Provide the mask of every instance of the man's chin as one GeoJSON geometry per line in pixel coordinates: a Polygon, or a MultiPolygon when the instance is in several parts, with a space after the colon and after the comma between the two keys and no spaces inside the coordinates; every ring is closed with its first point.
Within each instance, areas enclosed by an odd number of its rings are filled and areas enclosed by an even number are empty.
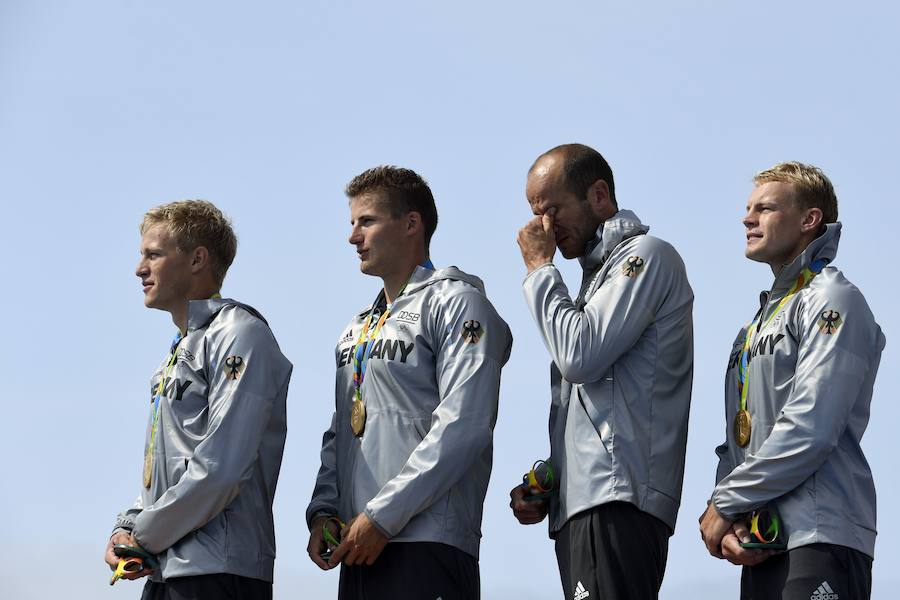
{"type": "Polygon", "coordinates": [[[580,257],[582,255],[569,247],[558,246],[558,250],[563,257],[568,260],[580,257]]]}
{"type": "Polygon", "coordinates": [[[144,304],[146,308],[161,310],[167,310],[159,298],[152,294],[147,294],[144,298],[144,304]]]}
{"type": "Polygon", "coordinates": [[[377,270],[374,265],[366,261],[361,261],[359,266],[360,272],[366,275],[377,276],[378,274],[377,270]]]}
{"type": "Polygon", "coordinates": [[[746,248],[744,253],[746,258],[753,261],[758,262],[768,262],[767,258],[764,252],[759,249],[748,248],[746,248]]]}
{"type": "Polygon", "coordinates": [[[169,312],[166,308],[156,303],[152,302],[145,301],[145,307],[151,309],[159,310],[163,310],[169,312]]]}

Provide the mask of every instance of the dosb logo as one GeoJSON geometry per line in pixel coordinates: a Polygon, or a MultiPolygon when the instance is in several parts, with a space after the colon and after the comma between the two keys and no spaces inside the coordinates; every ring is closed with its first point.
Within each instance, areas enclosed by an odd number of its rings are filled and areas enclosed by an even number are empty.
{"type": "Polygon", "coordinates": [[[399,311],[396,318],[397,321],[402,322],[413,324],[417,323],[420,318],[420,313],[416,313],[407,311],[399,311]]]}

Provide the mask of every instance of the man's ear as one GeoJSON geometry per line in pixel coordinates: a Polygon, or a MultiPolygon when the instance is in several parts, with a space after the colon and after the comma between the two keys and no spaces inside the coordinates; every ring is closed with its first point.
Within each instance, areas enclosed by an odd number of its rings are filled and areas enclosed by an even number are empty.
{"type": "Polygon", "coordinates": [[[604,219],[608,218],[615,214],[616,210],[613,204],[608,184],[604,179],[597,179],[588,189],[586,200],[590,203],[593,212],[604,219]]]}
{"type": "Polygon", "coordinates": [[[209,265],[210,259],[209,252],[207,248],[203,246],[199,246],[193,250],[191,254],[190,265],[192,273],[198,273],[209,265]]]}
{"type": "Polygon", "coordinates": [[[823,222],[823,213],[821,209],[814,207],[805,210],[801,224],[801,233],[817,232],[822,228],[823,222]]]}
{"type": "Polygon", "coordinates": [[[423,229],[424,225],[421,214],[417,211],[410,211],[407,215],[406,219],[407,231],[407,235],[416,235],[423,229]]]}

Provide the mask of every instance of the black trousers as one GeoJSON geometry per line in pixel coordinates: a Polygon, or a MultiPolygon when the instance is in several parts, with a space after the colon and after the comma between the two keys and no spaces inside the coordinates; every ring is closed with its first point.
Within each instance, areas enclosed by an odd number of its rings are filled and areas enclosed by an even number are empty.
{"type": "Polygon", "coordinates": [[[478,600],[480,596],[480,579],[478,563],[474,557],[452,546],[430,542],[390,542],[371,566],[359,565],[340,567],[339,600],[465,600],[478,600]]]}
{"type": "Polygon", "coordinates": [[[625,502],[611,502],[575,515],[565,524],[556,537],[556,550],[565,600],[656,600],[664,576],[670,532],[668,526],[660,520],[625,502]]]}
{"type": "Polygon", "coordinates": [[[229,574],[203,575],[171,578],[162,583],[148,581],[144,587],[141,600],[272,600],[272,582],[229,574]]]}
{"type": "Polygon", "coordinates": [[[827,544],[813,544],[804,546],[773,556],[756,566],[743,568],[741,584],[741,600],[868,600],[871,596],[871,575],[872,559],[859,551],[842,546],[827,544]]]}

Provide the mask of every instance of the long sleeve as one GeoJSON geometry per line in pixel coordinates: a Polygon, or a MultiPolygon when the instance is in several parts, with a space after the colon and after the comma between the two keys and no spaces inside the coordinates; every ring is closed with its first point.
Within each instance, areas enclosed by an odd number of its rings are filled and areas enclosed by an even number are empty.
{"type": "Polygon", "coordinates": [[[323,434],[321,451],[320,456],[321,462],[311,500],[306,511],[307,526],[311,528],[312,520],[321,515],[337,515],[340,498],[338,483],[336,437],[336,413],[334,413],[329,429],[323,434]]]}
{"type": "Polygon", "coordinates": [[[116,520],[113,533],[120,531],[131,531],[134,527],[135,518],[140,514],[143,509],[143,505],[141,496],[138,496],[134,503],[128,508],[118,514],[116,520]]]}
{"type": "Polygon", "coordinates": [[[675,275],[684,269],[680,259],[671,247],[657,240],[642,235],[629,256],[609,259],[613,263],[608,270],[604,280],[580,311],[573,302],[558,270],[550,263],[530,273],[522,286],[526,301],[552,359],[564,379],[571,383],[583,383],[597,380],[625,353],[630,350],[652,322],[661,316],[659,311],[675,283],[675,275]]]}

